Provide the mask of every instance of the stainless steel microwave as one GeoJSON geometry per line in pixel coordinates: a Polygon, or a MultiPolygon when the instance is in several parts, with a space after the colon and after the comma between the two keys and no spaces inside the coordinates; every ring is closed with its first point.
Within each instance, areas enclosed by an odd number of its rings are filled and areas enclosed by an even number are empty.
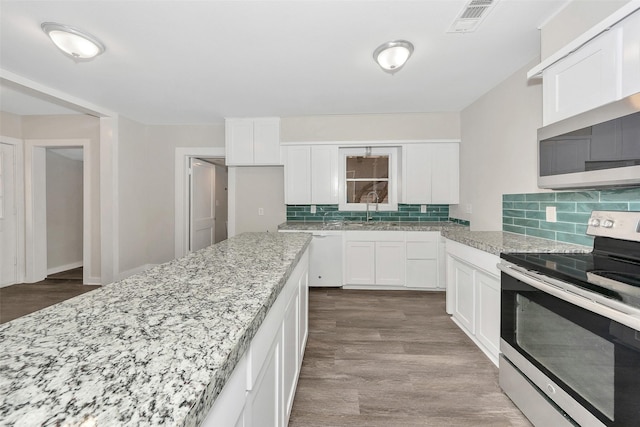
{"type": "Polygon", "coordinates": [[[549,125],[538,130],[538,184],[539,188],[560,189],[587,188],[640,185],[640,92],[623,99],[549,125]]]}

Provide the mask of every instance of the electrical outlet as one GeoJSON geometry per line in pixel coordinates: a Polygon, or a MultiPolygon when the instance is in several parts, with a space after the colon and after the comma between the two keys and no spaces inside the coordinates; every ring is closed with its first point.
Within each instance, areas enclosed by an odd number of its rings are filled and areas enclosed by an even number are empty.
{"type": "Polygon", "coordinates": [[[316,205],[311,205],[310,208],[310,213],[312,214],[316,214],[316,205]]]}
{"type": "Polygon", "coordinates": [[[263,216],[264,214],[264,208],[260,207],[259,209],[258,207],[258,214],[259,216],[263,216]]]}
{"type": "Polygon", "coordinates": [[[427,206],[425,205],[421,205],[420,210],[421,213],[426,213],[427,211],[427,206]]]}
{"type": "Polygon", "coordinates": [[[554,206],[547,206],[546,209],[546,221],[554,223],[557,222],[557,218],[556,207],[554,206]]]}
{"type": "Polygon", "coordinates": [[[470,204],[466,204],[465,207],[465,212],[469,214],[473,213],[472,212],[472,205],[470,204]]]}

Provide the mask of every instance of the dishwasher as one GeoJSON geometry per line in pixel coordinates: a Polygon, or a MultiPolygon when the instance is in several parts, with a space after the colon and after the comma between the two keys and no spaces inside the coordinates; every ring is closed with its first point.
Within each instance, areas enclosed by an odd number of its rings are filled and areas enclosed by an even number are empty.
{"type": "Polygon", "coordinates": [[[312,232],[313,238],[310,248],[309,286],[316,287],[338,287],[342,286],[342,265],[343,261],[342,252],[342,231],[322,230],[312,232]]]}

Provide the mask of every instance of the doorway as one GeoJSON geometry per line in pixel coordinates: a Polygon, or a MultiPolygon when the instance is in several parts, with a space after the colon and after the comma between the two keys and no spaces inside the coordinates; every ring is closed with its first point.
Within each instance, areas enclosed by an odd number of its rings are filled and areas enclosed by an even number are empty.
{"type": "MultiPolygon", "coordinates": [[[[189,171],[192,158],[215,160],[223,162],[225,157],[225,147],[176,147],[175,152],[174,174],[175,192],[174,253],[175,258],[181,258],[190,252],[190,194],[191,192],[189,171]]],[[[228,235],[233,235],[231,221],[233,218],[232,212],[234,200],[233,193],[231,186],[233,176],[232,173],[233,168],[226,168],[225,170],[229,175],[223,179],[229,179],[227,186],[226,198],[227,208],[217,207],[218,214],[222,213],[227,215],[226,223],[228,223],[227,232],[228,235]]],[[[222,225],[220,221],[217,221],[218,227],[222,225]]],[[[222,181],[218,179],[218,184],[222,181]]]]}
{"type": "MultiPolygon", "coordinates": [[[[82,225],[81,237],[75,235],[74,240],[81,239],[82,244],[81,253],[81,263],[83,267],[83,284],[93,284],[91,253],[91,220],[92,216],[91,205],[91,145],[89,139],[70,139],[68,140],[25,140],[25,210],[26,226],[25,231],[26,267],[25,282],[32,283],[44,280],[48,274],[55,272],[55,268],[50,271],[48,251],[48,231],[47,168],[47,150],[54,148],[66,150],[71,149],[77,151],[81,148],[83,160],[81,167],[82,183],[80,188],[75,190],[82,192],[81,202],[82,212],[76,221],[80,220],[82,225]]],[[[80,261],[74,260],[66,264],[60,264],[57,271],[77,267],[80,261]]]]}
{"type": "Polygon", "coordinates": [[[81,147],[46,148],[46,211],[47,277],[51,279],[51,275],[60,274],[83,267],[83,177],[84,151],[81,147]]]}
{"type": "Polygon", "coordinates": [[[214,158],[198,158],[190,157],[189,180],[190,195],[189,208],[189,252],[196,251],[227,239],[227,169],[224,163],[224,159],[214,158]]]}

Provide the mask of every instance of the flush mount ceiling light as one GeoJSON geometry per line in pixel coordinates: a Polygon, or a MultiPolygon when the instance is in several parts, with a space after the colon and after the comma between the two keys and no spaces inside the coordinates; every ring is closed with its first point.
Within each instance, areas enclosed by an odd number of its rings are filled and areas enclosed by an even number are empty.
{"type": "Polygon", "coordinates": [[[105,47],[98,39],[91,35],[76,28],[66,25],[50,22],[45,22],[40,26],[43,30],[60,50],[75,60],[89,60],[101,54],[105,51],[105,47]]]}
{"type": "Polygon", "coordinates": [[[374,59],[384,71],[393,74],[402,68],[411,55],[414,49],[413,44],[405,40],[397,40],[385,43],[375,49],[373,55],[374,59]]]}

